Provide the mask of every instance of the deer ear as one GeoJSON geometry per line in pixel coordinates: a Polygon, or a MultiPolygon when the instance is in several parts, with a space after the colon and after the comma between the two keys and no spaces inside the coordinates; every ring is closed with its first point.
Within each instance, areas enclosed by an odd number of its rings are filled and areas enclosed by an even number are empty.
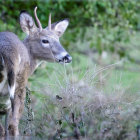
{"type": "Polygon", "coordinates": [[[22,11],[20,14],[20,25],[23,31],[24,32],[28,35],[33,33],[38,30],[37,29],[37,28],[33,19],[26,11],[22,11]]]}
{"type": "Polygon", "coordinates": [[[65,19],[56,23],[52,24],[52,26],[51,26],[53,31],[60,37],[62,36],[68,26],[69,22],[69,20],[67,19],[65,19]]]}

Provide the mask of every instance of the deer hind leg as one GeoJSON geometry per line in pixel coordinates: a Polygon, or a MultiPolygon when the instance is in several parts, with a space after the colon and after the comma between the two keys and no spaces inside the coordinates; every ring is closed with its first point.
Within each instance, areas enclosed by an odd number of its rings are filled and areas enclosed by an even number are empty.
{"type": "Polygon", "coordinates": [[[15,98],[14,103],[14,110],[11,114],[11,116],[9,124],[9,129],[8,127],[9,131],[9,135],[12,136],[18,136],[19,134],[18,126],[19,122],[19,117],[18,112],[20,104],[20,103],[19,99],[18,102],[15,98]]]}
{"type": "MultiPolygon", "coordinates": [[[[16,83],[15,85],[16,81],[15,83],[16,76],[15,75],[14,68],[13,70],[12,68],[8,70],[8,75],[7,73],[8,81],[8,89],[10,97],[12,110],[11,109],[12,113],[11,111],[11,116],[10,117],[12,117],[14,113],[15,109],[15,105],[16,106],[14,101],[15,95],[15,87],[16,83]]],[[[13,126],[12,124],[10,128],[10,125],[10,122],[9,123],[9,124],[6,122],[10,121],[12,121],[11,120],[9,117],[9,111],[7,114],[6,120],[8,121],[5,122],[6,126],[6,130],[8,126],[8,129],[11,128],[10,129],[9,132],[7,131],[8,136],[9,134],[12,135],[18,135],[18,130],[16,126],[17,122],[16,123],[16,118],[12,119],[15,120],[13,122],[13,126]],[[11,130],[12,132],[13,133],[10,132],[11,130]]]]}
{"type": "Polygon", "coordinates": [[[14,108],[13,110],[12,117],[10,117],[9,132],[10,135],[17,136],[19,135],[18,124],[19,126],[19,121],[21,117],[24,107],[24,101],[26,94],[26,90],[25,88],[27,83],[28,71],[26,69],[26,67],[24,72],[17,75],[16,80],[16,85],[17,83],[14,97],[14,102],[13,107],[14,105],[13,109],[14,108]]]}
{"type": "Polygon", "coordinates": [[[12,115],[12,117],[10,121],[9,130],[10,135],[17,136],[19,135],[18,124],[19,126],[19,121],[21,117],[23,110],[24,106],[25,92],[26,94],[25,89],[20,89],[17,94],[17,90],[16,92],[14,100],[14,111],[12,115]]]}
{"type": "Polygon", "coordinates": [[[8,127],[9,131],[9,135],[12,136],[18,136],[19,134],[18,126],[19,122],[18,109],[19,111],[20,104],[20,100],[18,100],[16,95],[15,94],[14,103],[14,109],[12,113],[11,114],[9,124],[9,129],[8,127]]]}
{"type": "Polygon", "coordinates": [[[9,109],[6,114],[5,119],[5,136],[8,137],[9,135],[9,129],[8,131],[9,123],[9,119],[10,113],[10,109],[9,109]]]}
{"type": "MultiPolygon", "coordinates": [[[[4,136],[5,134],[4,128],[3,127],[1,123],[0,124],[0,138],[4,136]]],[[[0,120],[2,120],[2,116],[0,114],[0,120]]]]}

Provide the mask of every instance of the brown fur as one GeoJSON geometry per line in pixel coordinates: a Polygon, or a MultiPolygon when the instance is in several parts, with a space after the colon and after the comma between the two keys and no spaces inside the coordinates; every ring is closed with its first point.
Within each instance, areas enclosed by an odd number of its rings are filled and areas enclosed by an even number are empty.
{"type": "MultiPolygon", "coordinates": [[[[44,60],[54,62],[60,62],[59,59],[62,62],[66,62],[64,61],[64,57],[69,57],[67,60],[70,59],[69,60],[68,64],[71,60],[69,55],[68,54],[62,46],[59,41],[59,39],[60,35],[62,35],[67,27],[68,23],[68,21],[66,20],[62,22],[53,24],[51,32],[47,27],[40,32],[38,28],[36,26],[34,22],[32,17],[28,14],[24,12],[25,13],[21,13],[20,18],[20,24],[23,31],[28,35],[27,37],[23,42],[19,40],[19,39],[14,33],[8,32],[1,32],[0,35],[0,55],[1,57],[4,61],[3,65],[1,60],[0,63],[0,69],[3,70],[2,67],[6,68],[8,80],[8,83],[10,87],[15,84],[16,85],[15,92],[13,107],[12,113],[10,116],[9,127],[9,131],[10,135],[16,136],[19,135],[18,124],[19,126],[19,121],[23,111],[24,107],[24,101],[26,93],[25,88],[26,87],[29,76],[33,73],[36,68],[38,59],[39,60],[44,60]],[[43,44],[42,41],[45,37],[46,40],[49,40],[49,44],[43,44]],[[58,24],[60,25],[55,30],[55,26],[57,26],[57,25],[58,24]],[[59,36],[57,34],[58,30],[60,34],[59,35],[59,36]],[[62,56],[60,55],[63,54],[62,56]]],[[[4,80],[0,76],[0,81],[4,80]]]]}
{"type": "Polygon", "coordinates": [[[4,32],[0,33],[0,48],[4,47],[2,48],[4,49],[0,49],[0,53],[3,57],[6,69],[8,70],[6,71],[13,71],[15,74],[16,87],[14,103],[14,110],[13,115],[11,115],[9,128],[11,136],[12,135],[17,135],[19,134],[18,129],[19,118],[20,118],[24,105],[25,92],[25,88],[27,83],[27,80],[30,74],[30,68],[29,61],[30,61],[27,49],[26,48],[24,45],[18,38],[15,34],[8,32],[4,32]],[[1,40],[4,40],[7,39],[7,45],[4,45],[2,46],[1,40]],[[21,63],[19,65],[19,60],[18,55],[20,55],[21,59],[21,63]],[[8,43],[12,45],[11,46],[9,45],[8,44],[8,43]],[[12,42],[10,41],[14,41],[14,43],[12,42]]]}

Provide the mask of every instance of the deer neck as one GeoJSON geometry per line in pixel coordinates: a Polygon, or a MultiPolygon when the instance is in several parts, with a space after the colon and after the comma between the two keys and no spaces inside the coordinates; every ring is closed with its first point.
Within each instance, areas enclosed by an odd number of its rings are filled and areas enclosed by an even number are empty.
{"type": "Polygon", "coordinates": [[[41,63],[41,61],[35,58],[33,54],[32,55],[31,47],[30,42],[29,44],[28,38],[25,38],[23,41],[23,42],[26,47],[28,51],[29,56],[30,68],[30,75],[32,75],[35,70],[41,63]]]}

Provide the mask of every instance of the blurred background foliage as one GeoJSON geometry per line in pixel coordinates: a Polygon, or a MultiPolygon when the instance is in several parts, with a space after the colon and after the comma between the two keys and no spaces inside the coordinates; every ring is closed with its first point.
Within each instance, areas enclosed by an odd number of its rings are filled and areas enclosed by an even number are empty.
{"type": "Polygon", "coordinates": [[[139,0],[102,0],[78,1],[80,0],[74,1],[66,1],[62,0],[56,1],[51,0],[43,1],[32,0],[30,1],[24,1],[10,0],[6,1],[2,0],[0,2],[0,19],[1,26],[0,31],[9,30],[14,32],[20,36],[22,36],[22,32],[18,23],[19,16],[20,10],[27,10],[33,16],[33,10],[35,6],[38,6],[38,14],[43,26],[43,27],[47,26],[48,20],[48,16],[51,11],[52,15],[52,21],[55,22],[62,19],[66,18],[70,18],[70,25],[67,32],[64,36],[64,40],[63,43],[65,47],[75,52],[83,53],[84,54],[89,54],[88,50],[96,52],[100,55],[105,51],[112,54],[119,55],[119,58],[126,57],[131,61],[136,62],[140,62],[134,59],[137,59],[131,56],[130,53],[131,49],[138,48],[137,44],[133,45],[128,45],[131,39],[140,29],[140,4],[139,0]],[[88,42],[88,44],[86,47],[81,44],[88,42]],[[79,43],[78,48],[75,44],[79,43]]]}
{"type": "MultiPolygon", "coordinates": [[[[102,132],[102,121],[106,120],[103,116],[102,112],[98,111],[101,109],[107,108],[109,104],[104,104],[104,107],[100,106],[95,113],[90,116],[88,111],[86,109],[84,123],[79,122],[78,124],[71,122],[70,117],[72,113],[80,116],[79,106],[76,104],[80,103],[79,98],[86,103],[88,98],[92,99],[92,91],[100,90],[101,94],[104,91],[106,98],[110,91],[113,95],[112,98],[118,98],[115,96],[120,96],[119,101],[123,99],[121,93],[125,93],[125,102],[133,102],[132,106],[130,106],[126,109],[122,104],[121,108],[119,103],[112,106],[124,109],[119,112],[122,115],[118,121],[119,124],[126,129],[120,129],[116,128],[116,123],[110,124],[114,131],[110,134],[114,140],[114,136],[118,135],[118,139],[124,139],[123,134],[126,134],[130,139],[128,132],[132,131],[134,140],[136,135],[134,127],[139,123],[139,119],[133,118],[136,115],[134,109],[128,116],[131,107],[139,104],[132,101],[140,98],[139,93],[140,89],[139,85],[140,81],[140,9],[140,0],[61,0],[15,0],[0,0],[0,31],[5,31],[7,30],[15,33],[23,40],[25,36],[20,27],[19,22],[19,15],[21,10],[26,10],[33,16],[33,11],[35,6],[38,6],[37,14],[44,28],[47,26],[49,13],[52,13],[52,22],[56,22],[65,18],[69,18],[70,22],[69,26],[65,33],[61,39],[63,45],[73,57],[73,62],[68,66],[64,67],[57,64],[43,64],[36,70],[34,75],[29,80],[29,84],[33,95],[33,109],[35,113],[35,117],[39,120],[34,123],[36,130],[34,133],[39,136],[52,134],[55,137],[64,137],[61,135],[75,135],[75,125],[78,125],[79,131],[77,134],[86,135],[88,136],[88,129],[90,136],[96,134],[99,136],[94,138],[97,139],[102,138],[102,135],[98,135],[97,130],[102,132]],[[65,92],[73,91],[73,85],[69,87],[69,82],[75,85],[82,90],[76,102],[71,99],[65,92]],[[62,105],[55,100],[55,96],[59,94],[68,100],[69,107],[67,111],[62,110],[62,105]],[[90,76],[91,72],[100,76],[94,79],[94,85],[96,88],[88,92],[91,82],[81,79],[86,75],[86,71],[90,71],[87,79],[90,79],[95,76],[90,76]],[[114,64],[115,69],[110,69],[111,64],[114,64]],[[47,103],[43,107],[42,102],[45,103],[47,98],[47,103]],[[94,115],[95,122],[90,122],[93,118],[94,115]],[[56,133],[50,133],[56,129],[56,133]],[[48,111],[44,112],[44,107],[48,111]],[[129,122],[128,120],[133,120],[133,122],[129,122]],[[59,125],[59,129],[55,128],[59,125]],[[55,87],[55,84],[60,86],[55,87]],[[86,97],[84,93],[88,94],[86,97]],[[41,129],[43,124],[45,126],[41,129]],[[44,122],[46,118],[47,122],[44,122]],[[50,121],[50,116],[52,117],[50,121]]],[[[96,103],[95,98],[94,101],[89,101],[89,104],[96,103]]],[[[81,102],[80,107],[85,107],[81,102]]],[[[109,117],[107,121],[108,123],[111,118],[109,117]]],[[[117,119],[118,119],[118,116],[113,116],[117,119]]]]}

